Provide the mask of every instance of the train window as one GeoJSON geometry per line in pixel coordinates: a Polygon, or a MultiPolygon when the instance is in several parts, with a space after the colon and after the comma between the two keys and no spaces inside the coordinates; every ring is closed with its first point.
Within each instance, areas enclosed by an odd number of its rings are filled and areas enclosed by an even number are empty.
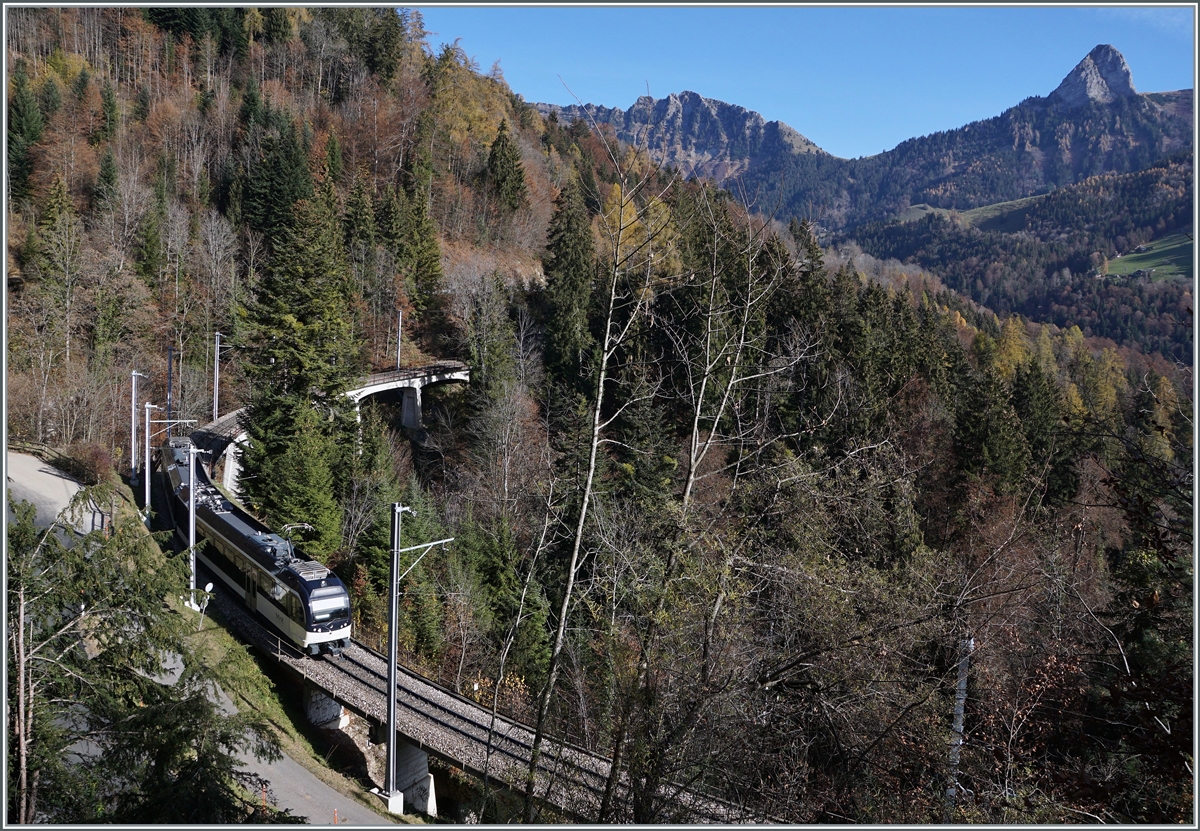
{"type": "Polygon", "coordinates": [[[333,597],[321,599],[312,599],[311,604],[314,622],[320,623],[345,620],[350,615],[346,597],[342,595],[333,597]]]}
{"type": "Polygon", "coordinates": [[[294,594],[290,593],[286,595],[285,606],[289,617],[303,626],[306,621],[303,606],[299,597],[294,594]]]}

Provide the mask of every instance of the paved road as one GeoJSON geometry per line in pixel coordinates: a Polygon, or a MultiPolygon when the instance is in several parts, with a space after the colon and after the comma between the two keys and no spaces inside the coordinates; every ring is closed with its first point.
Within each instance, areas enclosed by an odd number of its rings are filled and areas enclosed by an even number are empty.
{"type": "MultiPolygon", "coordinates": [[[[286,755],[274,763],[259,762],[247,753],[242,758],[246,769],[269,781],[270,793],[278,807],[290,809],[294,815],[307,817],[310,824],[333,825],[336,810],[338,823],[365,826],[386,826],[390,821],[330,787],[297,762],[286,755]]],[[[6,451],[7,486],[12,492],[14,501],[29,501],[37,507],[37,524],[47,527],[81,488],[80,484],[36,457],[6,451]]],[[[93,518],[85,513],[77,526],[88,531],[93,518]]]]}
{"type": "MultiPolygon", "coordinates": [[[[64,473],[33,456],[7,451],[6,456],[7,488],[12,491],[14,502],[26,501],[34,504],[37,510],[36,523],[42,527],[48,527],[81,488],[80,484],[64,473]]],[[[98,529],[99,514],[86,512],[75,526],[82,531],[91,531],[94,523],[98,529]]]]}

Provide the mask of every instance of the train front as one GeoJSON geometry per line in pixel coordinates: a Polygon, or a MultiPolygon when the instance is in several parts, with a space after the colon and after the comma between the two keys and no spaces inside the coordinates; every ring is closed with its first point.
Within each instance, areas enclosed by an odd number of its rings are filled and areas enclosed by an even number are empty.
{"type": "Polygon", "coordinates": [[[297,577],[305,597],[305,634],[303,647],[313,656],[323,651],[338,654],[350,645],[351,631],[351,618],[349,596],[345,586],[339,578],[323,565],[312,561],[294,560],[285,568],[297,577]]]}

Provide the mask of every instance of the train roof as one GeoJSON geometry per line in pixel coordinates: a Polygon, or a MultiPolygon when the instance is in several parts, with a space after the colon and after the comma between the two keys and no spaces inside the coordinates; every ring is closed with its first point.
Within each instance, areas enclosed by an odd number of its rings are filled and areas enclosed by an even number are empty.
{"type": "MultiPolygon", "coordinates": [[[[263,568],[278,577],[314,588],[325,585],[328,580],[341,581],[327,567],[317,562],[297,557],[294,545],[224,496],[212,483],[201,465],[196,465],[196,502],[197,512],[205,511],[214,523],[225,526],[225,531],[248,541],[245,549],[263,568]]],[[[192,444],[190,439],[177,437],[168,441],[176,467],[186,466],[188,449],[192,444]]],[[[179,489],[186,491],[186,475],[177,472],[176,476],[180,481],[179,489]]]]}

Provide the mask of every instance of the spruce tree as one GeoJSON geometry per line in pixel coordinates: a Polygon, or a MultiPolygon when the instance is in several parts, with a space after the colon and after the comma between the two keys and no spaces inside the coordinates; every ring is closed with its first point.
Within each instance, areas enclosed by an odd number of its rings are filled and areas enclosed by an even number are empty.
{"type": "Polygon", "coordinates": [[[512,213],[527,203],[527,190],[519,149],[509,134],[506,120],[502,120],[496,138],[491,146],[487,166],[487,170],[490,184],[504,211],[512,213]]]}
{"type": "Polygon", "coordinates": [[[115,91],[111,83],[106,80],[102,87],[101,94],[101,120],[90,138],[91,144],[99,144],[111,140],[116,134],[118,118],[118,112],[115,91]]]}
{"type": "Polygon", "coordinates": [[[334,482],[333,469],[338,462],[337,449],[330,437],[324,433],[318,413],[310,407],[298,407],[295,411],[294,432],[277,457],[270,459],[269,476],[262,493],[262,511],[267,522],[276,529],[292,523],[307,523],[313,529],[294,529],[290,538],[301,546],[300,555],[324,562],[340,547],[342,511],[334,497],[334,482]]]}
{"type": "Polygon", "coordinates": [[[341,175],[344,163],[342,149],[337,137],[336,133],[331,133],[328,139],[326,147],[326,175],[336,184],[341,175]]]}
{"type": "Polygon", "coordinates": [[[266,506],[266,477],[271,465],[289,449],[305,410],[317,409],[330,436],[355,430],[352,409],[342,395],[362,372],[362,348],[354,328],[349,275],[335,195],[328,180],[318,197],[297,204],[297,219],[274,250],[256,300],[248,311],[252,344],[259,356],[248,370],[253,391],[246,421],[252,443],[245,460],[253,478],[247,478],[247,496],[266,506]]]}
{"type": "Polygon", "coordinates": [[[249,172],[243,199],[243,210],[246,221],[252,229],[264,233],[269,242],[273,243],[280,239],[293,218],[293,207],[298,200],[305,199],[312,194],[312,184],[298,130],[293,123],[287,122],[278,136],[264,137],[262,159],[249,172]]]}
{"type": "Polygon", "coordinates": [[[116,192],[118,181],[118,172],[115,159],[111,145],[106,148],[101,160],[99,172],[95,189],[95,198],[98,203],[103,203],[113,198],[116,192]]]}
{"type": "Polygon", "coordinates": [[[1030,453],[1020,420],[1010,402],[1008,389],[995,369],[989,366],[973,374],[967,382],[957,409],[955,441],[960,469],[970,475],[990,478],[998,494],[1012,493],[1019,485],[1030,462],[1030,453]]]}
{"type": "Polygon", "coordinates": [[[354,243],[362,243],[368,247],[373,246],[375,241],[376,221],[372,200],[367,191],[364,174],[360,170],[355,175],[345,206],[344,221],[345,237],[347,245],[352,247],[354,243]]]}
{"type": "Polygon", "coordinates": [[[583,384],[580,371],[584,355],[592,346],[592,338],[588,326],[588,308],[594,272],[594,247],[591,225],[577,181],[571,176],[555,202],[556,209],[549,228],[547,249],[543,259],[547,285],[546,344],[546,367],[553,380],[574,386],[583,384]]]}
{"type": "Polygon", "coordinates": [[[10,194],[13,202],[18,202],[29,197],[29,179],[33,170],[32,146],[41,138],[44,127],[44,123],[38,103],[29,83],[24,61],[18,61],[13,74],[14,93],[9,103],[7,137],[8,167],[10,194]]]}
{"type": "Polygon", "coordinates": [[[62,97],[60,87],[52,74],[44,80],[38,94],[38,103],[44,120],[47,120],[57,113],[62,104],[62,97]]]}
{"type": "Polygon", "coordinates": [[[443,279],[440,245],[436,226],[428,211],[428,193],[418,190],[408,201],[408,209],[403,240],[398,261],[405,278],[407,295],[412,298],[418,314],[433,310],[436,306],[443,279]]]}
{"type": "Polygon", "coordinates": [[[377,239],[388,248],[396,260],[400,259],[404,243],[409,211],[406,194],[402,188],[394,187],[385,187],[381,193],[374,211],[376,223],[377,239]]]}
{"type": "Polygon", "coordinates": [[[1039,473],[1046,466],[1046,498],[1048,503],[1058,505],[1074,496],[1079,484],[1079,476],[1074,463],[1074,456],[1078,440],[1066,429],[1065,404],[1052,378],[1043,371],[1035,357],[1018,367],[1013,381],[1012,404],[1019,418],[1030,453],[1033,470],[1039,473]]]}

